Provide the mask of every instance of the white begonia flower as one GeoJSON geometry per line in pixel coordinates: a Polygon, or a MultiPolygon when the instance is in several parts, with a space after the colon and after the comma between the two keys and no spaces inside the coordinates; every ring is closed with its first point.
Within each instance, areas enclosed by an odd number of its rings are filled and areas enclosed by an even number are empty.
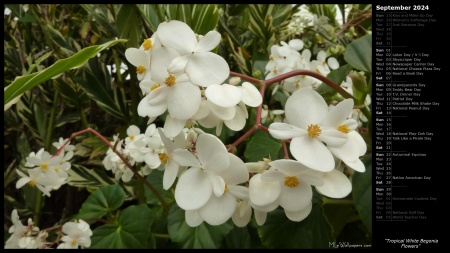
{"type": "Polygon", "coordinates": [[[62,227],[62,231],[65,235],[60,239],[64,242],[57,247],[57,249],[78,249],[78,247],[85,248],[90,247],[91,243],[92,230],[90,229],[89,224],[84,221],[80,219],[78,222],[69,222],[65,223],[62,227]]]}
{"type": "MultiPolygon", "coordinates": [[[[53,145],[55,147],[59,150],[69,139],[68,138],[64,139],[61,137],[60,137],[58,142],[54,142],[53,145]]],[[[70,143],[71,142],[67,143],[68,144],[64,146],[64,151],[73,151],[75,150],[75,146],[74,145],[70,145],[70,143]]]]}
{"type": "Polygon", "coordinates": [[[210,51],[217,47],[221,39],[221,35],[216,31],[211,31],[198,40],[193,30],[186,24],[180,21],[174,20],[161,23],[158,27],[157,34],[162,44],[166,47],[175,49],[180,55],[172,61],[168,68],[169,73],[186,72],[189,76],[192,83],[201,86],[206,87],[213,84],[221,84],[229,75],[230,70],[227,62],[220,56],[210,51]]]}
{"type": "Polygon", "coordinates": [[[16,209],[14,209],[11,214],[11,218],[13,225],[9,229],[9,233],[13,233],[12,234],[5,243],[4,249],[36,249],[45,248],[49,243],[45,242],[48,235],[47,231],[40,231],[38,227],[33,226],[33,222],[30,217],[26,226],[22,224],[20,220],[16,209]]]}
{"type": "Polygon", "coordinates": [[[204,118],[198,120],[198,123],[204,127],[209,128],[216,127],[216,135],[220,135],[224,124],[229,128],[234,131],[239,131],[243,129],[246,123],[246,119],[248,119],[248,111],[243,102],[239,102],[238,105],[230,107],[222,107],[218,106],[211,102],[207,101],[207,105],[210,111],[210,113],[204,118]]]}
{"type": "Polygon", "coordinates": [[[332,154],[341,160],[355,170],[361,172],[365,172],[365,167],[359,157],[365,154],[367,150],[366,142],[356,130],[358,124],[356,120],[352,119],[347,119],[353,108],[354,103],[352,99],[345,99],[331,109],[328,113],[328,115],[322,123],[325,126],[331,127],[336,129],[348,136],[348,141],[342,145],[338,146],[329,146],[328,148],[332,154]]]}
{"type": "Polygon", "coordinates": [[[164,145],[164,150],[159,156],[161,163],[164,164],[163,187],[166,191],[174,184],[175,180],[179,173],[180,168],[180,164],[176,162],[175,154],[174,151],[178,149],[183,149],[185,144],[185,137],[183,132],[180,132],[177,136],[173,138],[173,141],[166,137],[162,129],[158,127],[159,134],[164,145]]]}
{"type": "Polygon", "coordinates": [[[230,159],[227,151],[223,143],[216,137],[207,133],[198,135],[196,146],[197,157],[187,150],[183,149],[178,149],[174,151],[174,158],[177,163],[183,166],[191,167],[179,177],[175,192],[175,199],[178,205],[185,210],[195,210],[201,208],[210,198],[213,193],[217,197],[222,196],[225,190],[225,181],[219,174],[230,168],[230,159]]]}
{"type": "Polygon", "coordinates": [[[347,135],[334,128],[321,125],[328,115],[328,106],[322,96],[312,89],[303,88],[293,93],[288,99],[285,106],[285,113],[288,123],[272,123],[269,127],[269,132],[274,138],[281,139],[292,139],[290,145],[290,150],[295,159],[306,166],[315,170],[326,172],[333,170],[335,166],[335,162],[332,154],[328,147],[333,146],[339,146],[345,144],[348,140],[347,135]]]}
{"type": "Polygon", "coordinates": [[[222,177],[225,183],[223,195],[219,196],[212,194],[210,198],[203,206],[198,209],[199,216],[207,223],[211,225],[219,225],[225,223],[232,216],[236,209],[238,200],[248,199],[248,188],[238,185],[244,183],[249,180],[249,175],[245,166],[241,159],[232,154],[228,154],[230,161],[229,168],[217,174],[222,177]]]}
{"type": "Polygon", "coordinates": [[[41,191],[42,191],[44,195],[50,197],[50,192],[54,186],[59,185],[59,178],[57,174],[53,171],[49,171],[48,173],[43,173],[40,168],[35,168],[33,169],[29,169],[28,172],[29,176],[25,175],[22,171],[16,169],[16,171],[21,177],[16,183],[16,188],[18,189],[27,184],[33,187],[37,187],[41,191]]]}
{"type": "Polygon", "coordinates": [[[125,139],[125,144],[128,145],[133,142],[144,137],[143,133],[142,135],[140,131],[140,130],[137,126],[133,125],[130,125],[127,129],[127,136],[125,139]]]}
{"type": "Polygon", "coordinates": [[[147,79],[150,79],[151,75],[150,66],[150,58],[148,54],[143,50],[135,48],[127,48],[125,52],[125,56],[128,61],[133,65],[136,67],[137,79],[140,81],[147,79]]]}
{"type": "Polygon", "coordinates": [[[271,182],[277,181],[281,187],[281,191],[278,198],[279,205],[288,211],[297,212],[305,209],[312,201],[312,185],[317,186],[323,185],[323,180],[321,179],[323,172],[313,170],[294,160],[278,160],[268,163],[272,167],[260,176],[262,181],[271,182]]]}
{"type": "Polygon", "coordinates": [[[327,61],[327,55],[325,51],[321,50],[319,52],[317,56],[317,60],[312,61],[311,64],[311,69],[325,76],[326,76],[332,71],[329,69],[335,69],[339,68],[339,64],[336,58],[332,57],[329,57],[327,61]]]}
{"type": "MultiPolygon", "coordinates": [[[[138,106],[138,114],[141,116],[146,116],[153,117],[161,115],[167,110],[172,117],[177,119],[184,120],[192,118],[199,108],[201,101],[201,93],[199,87],[191,83],[188,75],[184,73],[179,75],[175,74],[170,74],[153,76],[153,81],[157,83],[157,87],[152,90],[147,96],[142,99],[138,106]]],[[[145,80],[141,82],[152,82],[152,80],[145,80]]]]}
{"type": "MultiPolygon", "coordinates": [[[[36,152],[31,152],[28,157],[37,157],[39,160],[41,156],[44,151],[45,151],[44,148],[41,148],[38,152],[34,153],[36,152]]],[[[35,165],[34,164],[27,161],[25,164],[25,167],[35,167],[35,165]]]]}
{"type": "Polygon", "coordinates": [[[284,209],[285,214],[289,220],[290,219],[292,221],[299,222],[305,219],[310,213],[312,209],[312,202],[309,202],[309,203],[306,207],[301,210],[297,211],[290,211],[286,209],[284,209]]]}

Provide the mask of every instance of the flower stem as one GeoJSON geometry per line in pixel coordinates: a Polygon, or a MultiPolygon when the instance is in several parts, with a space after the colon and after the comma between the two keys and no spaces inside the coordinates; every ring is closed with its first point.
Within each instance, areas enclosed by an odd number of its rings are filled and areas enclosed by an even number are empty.
{"type": "Polygon", "coordinates": [[[72,134],[70,138],[66,141],[55,154],[54,156],[57,156],[72,139],[76,136],[87,132],[91,132],[92,133],[98,137],[113,150],[113,152],[119,156],[119,157],[124,163],[135,175],[137,177],[154,193],[163,207],[165,211],[169,212],[169,207],[157,190],[140,174],[119,151],[116,150],[115,145],[111,144],[106,138],[92,128],[88,128],[72,134]]]}

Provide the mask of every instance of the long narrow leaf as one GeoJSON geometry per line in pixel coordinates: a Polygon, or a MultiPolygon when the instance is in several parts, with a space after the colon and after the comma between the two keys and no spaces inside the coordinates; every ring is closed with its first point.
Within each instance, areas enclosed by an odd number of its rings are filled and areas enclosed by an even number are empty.
{"type": "Polygon", "coordinates": [[[4,91],[4,105],[10,102],[16,97],[21,95],[26,91],[31,89],[36,86],[50,79],[55,77],[68,70],[78,68],[85,64],[89,59],[97,55],[101,51],[114,45],[120,42],[125,42],[128,40],[120,39],[105,43],[101,45],[97,45],[88,47],[82,50],[70,57],[65,59],[60,60],[56,62],[51,66],[39,72],[28,75],[22,76],[15,79],[13,83],[6,87],[4,91]]]}

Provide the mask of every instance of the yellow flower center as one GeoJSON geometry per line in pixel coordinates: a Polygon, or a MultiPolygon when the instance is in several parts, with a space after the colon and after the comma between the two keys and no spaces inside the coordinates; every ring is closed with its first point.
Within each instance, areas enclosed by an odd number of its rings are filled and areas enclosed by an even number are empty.
{"type": "Polygon", "coordinates": [[[42,163],[40,166],[40,167],[42,171],[46,171],[48,168],[48,164],[46,163],[42,163]]]}
{"type": "Polygon", "coordinates": [[[133,141],[135,138],[134,134],[133,136],[132,134],[129,138],[131,138],[129,139],[133,141]]]}
{"type": "Polygon", "coordinates": [[[176,79],[175,76],[174,76],[170,74],[169,75],[165,80],[165,84],[170,87],[174,85],[176,83],[176,79]]]}
{"type": "Polygon", "coordinates": [[[270,62],[271,61],[275,60],[274,59],[274,58],[271,54],[269,57],[270,62]]]}
{"type": "Polygon", "coordinates": [[[273,73],[277,74],[278,72],[279,71],[275,68],[274,70],[273,68],[273,73]]]}
{"type": "Polygon", "coordinates": [[[59,173],[59,168],[54,168],[54,171],[58,173],[59,173]]]}
{"type": "Polygon", "coordinates": [[[284,184],[288,187],[293,188],[293,187],[297,187],[300,183],[297,177],[293,176],[287,176],[286,178],[285,176],[285,180],[284,184]]]}
{"type": "Polygon", "coordinates": [[[227,184],[225,184],[224,193],[228,192],[229,190],[227,186],[227,184]]]}
{"type": "Polygon", "coordinates": [[[35,187],[36,183],[34,180],[30,180],[27,184],[31,186],[31,187],[35,187]]]}
{"type": "Polygon", "coordinates": [[[308,127],[308,134],[311,138],[315,138],[319,136],[321,134],[321,130],[319,126],[316,123],[315,125],[311,124],[308,127]]]}
{"type": "Polygon", "coordinates": [[[159,82],[158,84],[154,84],[150,89],[152,91],[160,87],[160,86],[159,82]]]}
{"type": "Polygon", "coordinates": [[[300,82],[297,82],[295,85],[296,89],[299,89],[301,86],[300,82]]]}
{"type": "Polygon", "coordinates": [[[350,130],[348,126],[346,125],[342,125],[338,127],[338,130],[341,131],[341,132],[346,134],[350,132],[350,130]]]}
{"type": "Polygon", "coordinates": [[[136,68],[138,69],[135,71],[139,74],[141,74],[145,73],[146,69],[144,66],[140,65],[136,68]]]}
{"type": "Polygon", "coordinates": [[[77,244],[77,240],[75,239],[74,238],[71,242],[72,245],[76,245],[77,244]]]}
{"type": "Polygon", "coordinates": [[[169,156],[165,153],[160,153],[159,155],[159,159],[160,159],[162,163],[166,164],[169,158],[169,156]]]}
{"type": "Polygon", "coordinates": [[[143,43],[143,47],[145,51],[146,51],[152,48],[153,46],[151,39],[145,39],[143,43]]]}

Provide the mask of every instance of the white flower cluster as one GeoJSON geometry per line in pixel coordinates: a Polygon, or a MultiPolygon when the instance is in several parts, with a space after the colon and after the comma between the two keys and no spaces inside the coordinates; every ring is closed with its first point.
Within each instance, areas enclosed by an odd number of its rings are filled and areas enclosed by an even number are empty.
{"type": "Polygon", "coordinates": [[[220,134],[223,124],[235,131],[242,130],[248,117],[246,106],[256,107],[263,102],[259,92],[253,84],[245,82],[240,86],[223,83],[228,77],[230,71],[227,62],[220,56],[210,51],[217,47],[221,39],[221,35],[215,31],[210,31],[204,36],[199,36],[186,24],[176,20],[161,23],[151,38],[146,39],[139,48],[128,48],[125,53],[127,60],[137,68],[137,74],[140,88],[145,96],[138,105],[138,114],[143,117],[149,116],[151,121],[168,111],[164,127],[166,137],[176,137],[186,125],[192,126],[195,122],[207,128],[216,127],[217,134],[220,134]]]}
{"type": "MultiPolygon", "coordinates": [[[[37,187],[41,191],[47,196],[50,196],[50,191],[59,189],[63,184],[67,183],[68,175],[68,171],[71,167],[69,160],[73,157],[75,146],[71,145],[67,143],[58,155],[52,155],[43,148],[36,152],[31,152],[29,156],[26,159],[25,167],[29,167],[32,169],[27,169],[27,175],[20,170],[16,170],[20,177],[16,184],[16,188],[18,189],[27,184],[33,187],[37,187]]],[[[59,151],[68,140],[68,139],[59,138],[59,142],[52,143],[59,151]]]]}
{"type": "MultiPolygon", "coordinates": [[[[327,57],[326,51],[321,50],[317,55],[316,60],[311,60],[311,51],[308,49],[298,52],[303,49],[304,44],[302,40],[298,39],[294,39],[287,43],[283,41],[281,42],[281,46],[277,45],[273,45],[271,48],[271,53],[268,64],[266,66],[266,80],[294,70],[310,70],[318,73],[326,77],[332,70],[339,68],[339,63],[335,57],[327,57]]],[[[281,87],[286,91],[291,93],[301,88],[306,87],[316,89],[322,82],[314,77],[303,75],[293,76],[282,81],[281,87]]]]}
{"type": "MultiPolygon", "coordinates": [[[[14,209],[11,215],[12,225],[9,229],[9,233],[13,234],[6,241],[4,248],[7,249],[41,249],[50,248],[53,243],[46,241],[49,233],[45,230],[40,230],[39,227],[33,226],[33,222],[31,218],[28,219],[27,225],[23,225],[19,218],[17,210],[14,209]]],[[[62,227],[62,232],[66,234],[60,240],[64,243],[59,244],[58,249],[63,249],[67,248],[72,249],[77,249],[80,245],[82,248],[89,247],[91,243],[90,237],[93,235],[89,225],[84,220],[80,220],[77,222],[67,222],[62,227]]]]}

